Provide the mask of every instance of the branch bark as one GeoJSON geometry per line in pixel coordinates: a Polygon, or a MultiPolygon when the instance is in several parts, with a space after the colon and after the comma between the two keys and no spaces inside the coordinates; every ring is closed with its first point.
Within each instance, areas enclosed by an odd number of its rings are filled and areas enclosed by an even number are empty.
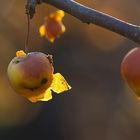
{"type": "Polygon", "coordinates": [[[29,10],[32,15],[30,15],[32,19],[33,15],[33,9],[35,12],[35,8],[37,4],[42,3],[46,3],[56,7],[56,8],[60,9],[77,18],[83,22],[86,23],[90,24],[91,23],[99,26],[121,35],[139,44],[140,44],[140,26],[132,24],[129,23],[121,20],[109,15],[96,10],[92,9],[81,4],[72,0],[28,0],[27,7],[25,7],[29,10]]]}

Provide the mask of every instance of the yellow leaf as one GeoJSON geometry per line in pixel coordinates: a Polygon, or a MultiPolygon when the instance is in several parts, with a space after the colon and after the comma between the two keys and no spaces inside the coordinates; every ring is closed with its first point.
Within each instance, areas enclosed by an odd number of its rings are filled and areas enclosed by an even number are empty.
{"type": "Polygon", "coordinates": [[[47,101],[52,99],[52,91],[49,89],[47,89],[44,94],[44,97],[38,100],[43,101],[47,101]]]}
{"type": "Polygon", "coordinates": [[[64,17],[65,14],[64,11],[60,10],[59,10],[55,11],[55,12],[50,14],[50,18],[53,18],[55,21],[60,22],[61,22],[63,17],[64,17]]]}
{"type": "Polygon", "coordinates": [[[57,73],[53,75],[53,80],[51,85],[51,89],[55,92],[59,94],[60,93],[71,89],[71,87],[67,82],[63,76],[59,73],[57,73]]]}
{"type": "Polygon", "coordinates": [[[61,30],[63,34],[66,30],[65,26],[62,24],[61,25],[61,30]]]}
{"type": "Polygon", "coordinates": [[[41,36],[45,36],[46,32],[45,27],[43,24],[41,27],[40,25],[39,32],[41,36]]]}
{"type": "Polygon", "coordinates": [[[17,50],[16,55],[17,57],[21,57],[26,55],[26,53],[22,50],[18,51],[17,50]]]}
{"type": "Polygon", "coordinates": [[[40,100],[44,97],[43,96],[42,94],[37,96],[33,95],[35,96],[30,96],[30,97],[22,95],[25,97],[25,98],[34,103],[40,101],[42,101],[40,100]]]}
{"type": "Polygon", "coordinates": [[[40,101],[47,101],[52,99],[52,91],[50,89],[50,88],[46,90],[43,94],[44,95],[35,96],[29,97],[25,97],[32,102],[35,102],[33,103],[40,101]]]}
{"type": "Polygon", "coordinates": [[[39,100],[38,99],[34,98],[26,98],[31,102],[35,103],[39,100]]]}
{"type": "Polygon", "coordinates": [[[52,43],[54,43],[55,39],[54,37],[47,39],[52,43]]]}

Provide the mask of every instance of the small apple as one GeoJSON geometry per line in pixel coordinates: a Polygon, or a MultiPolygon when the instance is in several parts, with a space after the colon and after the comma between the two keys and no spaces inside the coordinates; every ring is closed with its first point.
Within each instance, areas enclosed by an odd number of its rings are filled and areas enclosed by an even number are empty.
{"type": "Polygon", "coordinates": [[[46,17],[45,16],[44,23],[44,24],[40,26],[39,31],[39,32],[41,36],[46,38],[52,43],[54,42],[56,38],[60,37],[65,31],[66,29],[63,23],[62,24],[62,20],[64,16],[64,11],[60,10],[58,10],[52,13],[46,17]]]}
{"type": "Polygon", "coordinates": [[[7,74],[8,72],[8,77],[11,84],[15,91],[21,95],[29,99],[31,98],[31,100],[35,98],[36,99],[43,98],[45,90],[49,88],[51,84],[53,79],[53,75],[54,69],[52,64],[52,60],[51,56],[40,52],[33,52],[26,54],[25,55],[22,50],[21,52],[23,53],[19,55],[19,56],[14,57],[11,61],[8,67],[7,74]]]}
{"type": "Polygon", "coordinates": [[[121,64],[121,72],[125,80],[130,87],[134,92],[139,99],[140,97],[140,48],[135,48],[133,49],[127,53],[123,60],[121,64]]]}

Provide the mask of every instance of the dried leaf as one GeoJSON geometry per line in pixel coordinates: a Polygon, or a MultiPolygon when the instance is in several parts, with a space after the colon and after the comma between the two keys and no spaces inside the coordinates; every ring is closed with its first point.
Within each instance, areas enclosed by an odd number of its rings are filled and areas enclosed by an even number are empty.
{"type": "Polygon", "coordinates": [[[17,57],[21,57],[26,55],[26,53],[22,50],[18,51],[17,50],[16,55],[17,57]]]}
{"type": "Polygon", "coordinates": [[[53,80],[51,85],[51,89],[55,92],[58,93],[58,94],[71,89],[71,87],[67,82],[63,76],[59,73],[57,73],[53,75],[53,80]]]}
{"type": "Polygon", "coordinates": [[[47,89],[44,94],[44,97],[38,100],[41,101],[47,101],[52,99],[52,91],[49,89],[47,89]]]}

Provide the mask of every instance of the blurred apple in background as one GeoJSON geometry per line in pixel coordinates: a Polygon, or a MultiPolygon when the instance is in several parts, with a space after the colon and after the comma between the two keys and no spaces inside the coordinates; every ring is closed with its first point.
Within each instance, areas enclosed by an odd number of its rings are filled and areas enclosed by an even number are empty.
{"type": "Polygon", "coordinates": [[[131,88],[138,98],[140,98],[140,48],[135,48],[131,50],[126,54],[126,55],[123,60],[121,66],[121,71],[123,76],[125,80],[131,88]]]}

